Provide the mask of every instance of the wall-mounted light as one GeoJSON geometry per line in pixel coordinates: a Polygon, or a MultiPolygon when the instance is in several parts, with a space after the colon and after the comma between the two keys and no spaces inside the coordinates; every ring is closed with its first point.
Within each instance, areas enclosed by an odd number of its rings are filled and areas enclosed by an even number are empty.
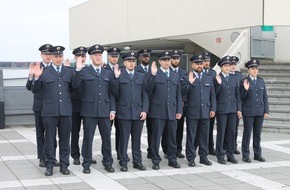
{"type": "Polygon", "coordinates": [[[131,49],[131,47],[129,46],[123,46],[123,50],[127,51],[131,49]]]}

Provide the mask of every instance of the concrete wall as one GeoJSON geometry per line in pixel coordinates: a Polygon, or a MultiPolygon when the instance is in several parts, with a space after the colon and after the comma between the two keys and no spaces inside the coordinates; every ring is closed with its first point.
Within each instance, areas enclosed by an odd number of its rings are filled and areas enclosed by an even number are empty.
{"type": "MultiPolygon", "coordinates": [[[[290,57],[289,53],[290,47],[290,27],[275,27],[276,36],[275,43],[275,57],[274,61],[277,62],[290,62],[290,57]]],[[[290,21],[290,16],[289,19],[290,21]]]]}
{"type": "Polygon", "coordinates": [[[145,1],[137,0],[91,0],[78,6],[70,8],[70,49],[74,48],[80,45],[84,45],[88,46],[95,43],[106,44],[142,40],[169,37],[215,31],[249,27],[258,25],[262,25],[262,1],[244,0],[223,0],[219,1],[205,0],[200,1],[194,0],[149,0],[145,1]]]}

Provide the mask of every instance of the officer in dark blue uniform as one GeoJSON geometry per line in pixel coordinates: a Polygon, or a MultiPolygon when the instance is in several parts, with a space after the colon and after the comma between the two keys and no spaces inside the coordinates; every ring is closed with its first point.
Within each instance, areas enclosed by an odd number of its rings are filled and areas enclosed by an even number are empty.
{"type": "Polygon", "coordinates": [[[160,140],[163,132],[165,129],[167,132],[167,137],[168,150],[167,154],[168,158],[168,165],[176,168],[180,168],[180,165],[177,163],[176,158],[177,147],[176,144],[176,137],[177,123],[176,119],[181,119],[183,111],[182,108],[182,101],[181,88],[179,76],[177,73],[170,71],[171,61],[171,52],[166,51],[159,54],[158,57],[161,66],[158,70],[155,62],[152,63],[151,68],[151,74],[148,79],[147,89],[151,100],[150,104],[149,113],[149,117],[151,117],[153,122],[152,140],[151,142],[153,169],[158,170],[161,159],[159,153],[160,140]]]}
{"type": "MultiPolygon", "coordinates": [[[[80,115],[81,103],[81,97],[82,91],[81,87],[77,89],[72,89],[71,93],[72,105],[73,112],[72,117],[72,121],[71,140],[71,156],[73,159],[73,164],[76,165],[80,165],[80,155],[79,140],[79,136],[81,125],[81,121],[82,119],[80,115]]],[[[72,53],[75,55],[75,60],[77,61],[78,60],[84,63],[86,62],[86,58],[87,48],[81,46],[79,47],[74,49],[72,53]]],[[[92,159],[91,162],[92,164],[96,164],[96,160],[92,159]]]]}
{"type": "MultiPolygon", "coordinates": [[[[243,76],[241,72],[240,71],[236,71],[236,67],[239,62],[239,58],[236,56],[231,56],[231,63],[230,74],[231,74],[235,75],[238,79],[239,83],[243,78],[243,76]]],[[[234,154],[240,154],[240,152],[237,147],[237,142],[238,132],[239,120],[240,120],[238,116],[237,117],[236,124],[235,141],[235,147],[234,154]]]]}
{"type": "Polygon", "coordinates": [[[133,167],[140,170],[146,170],[146,167],[142,165],[141,144],[141,137],[143,126],[144,121],[146,118],[149,108],[148,95],[146,89],[146,78],[144,73],[136,72],[134,69],[136,65],[137,54],[134,52],[128,52],[122,56],[124,61],[125,69],[121,70],[115,68],[114,75],[115,75],[113,83],[113,90],[116,100],[116,113],[118,118],[119,124],[120,143],[119,147],[120,159],[120,164],[121,168],[120,170],[124,172],[128,170],[127,165],[129,160],[127,152],[128,146],[128,141],[131,134],[132,144],[133,167]]]}
{"type": "Polygon", "coordinates": [[[230,56],[225,56],[218,61],[218,64],[221,68],[221,73],[214,78],[214,82],[216,95],[217,99],[217,109],[216,113],[217,123],[216,151],[216,156],[218,160],[218,163],[223,164],[227,164],[224,158],[225,154],[224,147],[224,140],[226,136],[227,142],[225,149],[227,156],[227,161],[233,163],[238,163],[237,159],[235,159],[234,154],[235,142],[234,144],[235,134],[236,128],[235,127],[237,115],[240,119],[242,115],[241,110],[241,104],[239,88],[239,82],[238,78],[234,75],[230,74],[230,70],[231,58],[230,56]]]}
{"type": "MultiPolygon", "coordinates": [[[[140,63],[136,68],[136,71],[139,72],[144,73],[147,78],[151,73],[151,67],[149,63],[150,61],[150,56],[151,50],[149,49],[141,49],[143,50],[139,50],[137,53],[140,63]]],[[[147,141],[148,145],[147,152],[147,158],[151,159],[152,157],[151,145],[152,133],[152,119],[147,115],[146,121],[147,133],[147,141]]],[[[149,101],[150,103],[150,98],[149,101]]]]}
{"type": "MultiPolygon", "coordinates": [[[[203,72],[208,75],[212,77],[214,79],[216,76],[216,71],[210,68],[211,53],[205,52],[202,54],[204,58],[204,62],[203,64],[204,68],[203,72]]],[[[214,148],[214,143],[213,132],[215,121],[215,117],[211,118],[210,117],[210,121],[209,138],[209,154],[212,155],[216,155],[216,150],[214,148]]]]}
{"type": "MultiPolygon", "coordinates": [[[[35,119],[36,132],[37,148],[37,156],[39,160],[39,166],[41,167],[45,167],[44,143],[45,137],[45,129],[43,125],[41,114],[42,104],[42,91],[40,91],[34,94],[33,108],[35,119]]],[[[51,63],[51,56],[49,51],[48,50],[53,46],[50,44],[43,44],[39,49],[40,53],[41,51],[42,62],[41,62],[39,67],[44,68],[50,65],[51,63]]],[[[35,66],[33,62],[30,66],[29,71],[30,71],[26,86],[27,90],[31,91],[31,87],[34,77],[33,71],[35,66]]],[[[59,166],[59,163],[56,159],[55,164],[55,166],[59,166]]],[[[57,146],[56,139],[55,140],[55,147],[57,146]]]]}
{"type": "Polygon", "coordinates": [[[254,59],[249,61],[244,66],[248,68],[248,76],[241,80],[240,85],[241,96],[242,104],[242,109],[244,129],[243,133],[242,144],[242,153],[244,162],[251,162],[250,156],[250,152],[249,147],[252,130],[253,130],[253,140],[254,160],[261,161],[259,162],[264,162],[265,160],[262,156],[262,151],[260,143],[261,141],[261,134],[264,117],[266,120],[269,116],[269,112],[268,99],[267,92],[264,80],[258,76],[258,67],[260,64],[259,60],[254,59]]]}
{"type": "MultiPolygon", "coordinates": [[[[170,71],[172,71],[178,74],[179,75],[181,84],[185,76],[186,75],[188,74],[187,71],[179,67],[180,63],[181,54],[180,51],[176,50],[173,50],[171,53],[171,64],[170,71]]],[[[176,135],[177,151],[176,156],[179,158],[185,158],[185,157],[182,153],[182,141],[183,137],[184,121],[184,115],[182,115],[181,119],[177,120],[177,128],[176,135]]],[[[162,136],[162,148],[164,153],[167,154],[167,141],[166,132],[165,130],[162,136]]],[[[184,106],[184,101],[183,104],[184,106]]]]}
{"type": "MultiPolygon", "coordinates": [[[[107,49],[108,57],[108,62],[105,66],[104,64],[104,68],[113,72],[114,70],[114,68],[118,62],[121,50],[121,49],[114,47],[107,49]]],[[[115,149],[117,153],[117,159],[120,160],[120,153],[118,152],[119,148],[119,135],[120,137],[119,130],[119,124],[117,116],[112,122],[111,120],[111,125],[112,127],[114,123],[115,131],[115,149]]]]}
{"type": "Polygon", "coordinates": [[[188,166],[195,167],[196,147],[199,146],[200,164],[211,165],[213,164],[207,159],[208,151],[208,140],[209,126],[210,118],[215,117],[216,105],[216,98],[213,81],[212,77],[208,75],[203,72],[203,55],[195,55],[190,58],[192,65],[193,70],[186,78],[182,88],[183,94],[183,98],[186,104],[186,112],[185,114],[187,126],[186,151],[186,157],[188,161],[188,166]],[[199,142],[195,147],[195,141],[199,142]]]}
{"type": "Polygon", "coordinates": [[[82,150],[83,164],[82,162],[83,169],[83,173],[87,174],[91,172],[90,170],[92,155],[92,147],[96,126],[98,125],[102,141],[102,150],[103,158],[102,162],[105,167],[105,170],[109,172],[114,172],[114,168],[112,166],[113,162],[111,146],[111,126],[110,120],[112,121],[115,117],[115,99],[111,90],[110,84],[113,79],[113,73],[102,67],[102,55],[104,48],[100,45],[97,44],[92,46],[87,50],[93,63],[88,67],[84,67],[84,63],[80,61],[77,62],[77,66],[75,76],[73,80],[73,85],[76,89],[82,85],[82,90],[81,115],[83,118],[83,124],[84,132],[82,150]]]}
{"type": "Polygon", "coordinates": [[[59,141],[60,155],[60,172],[65,175],[71,174],[68,168],[69,164],[70,144],[69,146],[70,138],[70,134],[72,123],[72,109],[70,93],[71,88],[71,84],[74,73],[73,69],[66,67],[62,65],[63,59],[63,51],[65,48],[61,46],[55,46],[48,49],[51,54],[52,64],[44,69],[39,67],[34,73],[35,77],[34,85],[33,83],[32,87],[32,91],[37,92],[42,91],[43,102],[42,103],[42,111],[41,113],[45,130],[45,141],[44,146],[46,162],[46,168],[45,175],[49,176],[53,175],[53,167],[55,163],[55,144],[56,132],[58,128],[59,141]]]}

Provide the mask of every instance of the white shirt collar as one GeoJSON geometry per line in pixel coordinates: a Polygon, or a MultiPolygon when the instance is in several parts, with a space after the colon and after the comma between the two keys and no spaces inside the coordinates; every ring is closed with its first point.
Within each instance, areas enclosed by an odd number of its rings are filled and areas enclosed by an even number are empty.
{"type": "Polygon", "coordinates": [[[167,69],[166,70],[161,67],[160,68],[164,73],[167,72],[168,72],[168,74],[171,72],[169,71],[171,70],[167,69]]]}

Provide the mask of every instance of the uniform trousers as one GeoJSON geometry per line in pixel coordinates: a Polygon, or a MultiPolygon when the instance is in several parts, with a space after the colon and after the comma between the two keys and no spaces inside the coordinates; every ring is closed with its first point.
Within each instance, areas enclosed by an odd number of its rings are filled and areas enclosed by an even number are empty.
{"type": "Polygon", "coordinates": [[[263,122],[264,119],[263,116],[243,116],[243,122],[244,126],[242,142],[242,152],[243,158],[249,158],[250,152],[249,148],[252,130],[253,132],[253,145],[254,155],[255,157],[259,157],[262,155],[262,151],[260,143],[261,141],[261,134],[263,122]]]}
{"type": "Polygon", "coordinates": [[[82,148],[82,152],[83,162],[82,164],[84,168],[89,168],[91,164],[92,156],[92,148],[95,131],[97,124],[98,126],[102,141],[102,146],[101,150],[103,157],[103,158],[102,162],[105,167],[112,166],[113,162],[111,144],[111,130],[110,121],[108,117],[101,118],[93,117],[84,117],[83,120],[83,128],[84,132],[82,148]]]}
{"type": "Polygon", "coordinates": [[[228,114],[218,114],[216,115],[217,123],[217,128],[216,147],[216,155],[219,160],[223,160],[225,155],[225,149],[228,158],[232,158],[234,157],[235,139],[235,130],[236,120],[237,116],[236,113],[230,113],[228,114]],[[224,142],[225,138],[227,139],[227,143],[224,151],[224,142]]]}
{"type": "Polygon", "coordinates": [[[56,147],[56,143],[55,142],[57,129],[58,129],[59,141],[59,148],[60,164],[60,168],[67,168],[69,165],[70,143],[70,133],[72,125],[72,117],[70,116],[57,116],[55,117],[43,117],[43,124],[45,128],[45,136],[44,147],[46,160],[45,165],[46,163],[46,168],[53,168],[53,167],[55,163],[56,147]]]}
{"type": "Polygon", "coordinates": [[[199,155],[201,160],[203,160],[208,154],[208,142],[209,134],[208,136],[209,129],[209,125],[210,119],[191,119],[187,118],[186,120],[187,126],[187,130],[186,149],[186,157],[188,161],[194,160],[196,156],[196,151],[197,145],[199,148],[199,155]]]}
{"type": "Polygon", "coordinates": [[[79,136],[81,125],[81,118],[80,113],[74,112],[73,111],[72,120],[71,138],[71,157],[74,159],[80,158],[79,138],[79,136]]]}
{"type": "Polygon", "coordinates": [[[156,165],[160,163],[161,159],[160,155],[159,154],[159,150],[161,138],[163,131],[166,130],[167,132],[167,154],[169,162],[176,162],[176,152],[177,148],[176,143],[176,131],[177,125],[176,120],[172,120],[160,119],[152,118],[152,123],[153,125],[151,146],[152,152],[152,163],[156,165]]]}
{"type": "Polygon", "coordinates": [[[128,163],[129,159],[127,152],[128,148],[128,142],[131,134],[132,156],[133,154],[133,163],[136,164],[142,163],[142,159],[140,147],[141,147],[141,137],[143,126],[144,121],[138,120],[128,120],[118,119],[119,121],[119,135],[120,133],[119,139],[120,139],[119,143],[120,163],[121,166],[127,166],[127,161],[128,163]]]}

